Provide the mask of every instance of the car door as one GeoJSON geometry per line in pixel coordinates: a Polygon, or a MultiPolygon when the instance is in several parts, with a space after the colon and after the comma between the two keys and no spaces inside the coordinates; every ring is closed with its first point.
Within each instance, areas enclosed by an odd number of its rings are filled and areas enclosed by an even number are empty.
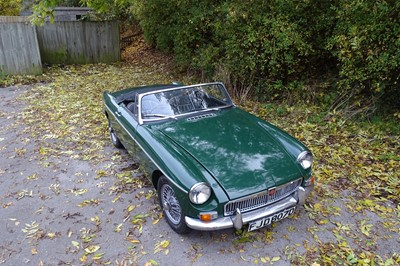
{"type": "Polygon", "coordinates": [[[137,152],[138,147],[135,140],[136,134],[136,128],[138,124],[137,120],[135,119],[134,115],[131,110],[130,111],[124,103],[120,103],[118,106],[117,110],[116,115],[118,118],[120,128],[121,126],[121,131],[118,136],[123,144],[125,148],[129,153],[134,154],[137,152]]]}

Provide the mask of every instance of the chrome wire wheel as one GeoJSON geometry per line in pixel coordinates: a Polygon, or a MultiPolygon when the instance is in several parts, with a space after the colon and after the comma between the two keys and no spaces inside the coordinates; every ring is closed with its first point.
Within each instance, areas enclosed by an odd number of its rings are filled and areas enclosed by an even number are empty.
{"type": "Polygon", "coordinates": [[[185,218],[185,213],[174,190],[173,186],[169,182],[169,181],[165,176],[161,176],[157,182],[157,189],[159,201],[165,218],[170,227],[176,232],[180,234],[185,234],[190,232],[190,228],[186,225],[185,218]]]}
{"type": "Polygon", "coordinates": [[[161,193],[161,204],[166,216],[169,221],[175,225],[177,225],[181,222],[182,218],[182,210],[178,200],[176,197],[174,192],[171,186],[167,184],[164,184],[161,188],[160,195],[161,193]]]}

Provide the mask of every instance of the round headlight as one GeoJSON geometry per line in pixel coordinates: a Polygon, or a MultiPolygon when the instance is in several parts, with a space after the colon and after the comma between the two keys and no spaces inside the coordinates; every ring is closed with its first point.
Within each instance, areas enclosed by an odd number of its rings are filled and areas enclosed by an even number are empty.
{"type": "Polygon", "coordinates": [[[313,155],[308,151],[302,151],[297,158],[297,160],[301,165],[304,169],[307,169],[311,167],[313,160],[313,155]]]}
{"type": "Polygon", "coordinates": [[[191,189],[190,188],[189,197],[190,201],[195,204],[202,204],[204,203],[210,198],[211,194],[211,188],[205,183],[198,183],[194,185],[193,185],[191,189]]]}

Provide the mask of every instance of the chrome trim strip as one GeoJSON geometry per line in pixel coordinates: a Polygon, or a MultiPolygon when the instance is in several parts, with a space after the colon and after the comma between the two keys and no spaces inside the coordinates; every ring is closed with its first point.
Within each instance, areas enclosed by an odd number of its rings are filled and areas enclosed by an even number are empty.
{"type": "Polygon", "coordinates": [[[195,230],[208,231],[223,229],[232,228],[240,229],[243,225],[256,220],[269,216],[288,208],[295,206],[301,206],[301,200],[297,199],[299,196],[297,191],[291,194],[292,195],[270,205],[245,213],[238,213],[232,216],[218,218],[209,222],[204,222],[198,219],[193,218],[185,216],[185,221],[187,226],[195,230]]]}
{"type": "Polygon", "coordinates": [[[170,91],[178,89],[184,89],[194,87],[204,86],[209,85],[221,85],[226,91],[226,89],[223,83],[221,82],[212,82],[208,83],[203,83],[191,85],[182,86],[165,89],[158,90],[147,92],[138,95],[143,95],[143,96],[155,93],[170,91]]]}
{"type": "MultiPolygon", "coordinates": [[[[146,155],[154,164],[163,174],[172,184],[183,192],[186,193],[188,193],[188,191],[183,188],[175,182],[167,175],[163,172],[159,166],[149,155],[137,141],[129,132],[123,124],[119,121],[115,115],[111,110],[105,103],[104,105],[108,110],[110,115],[111,113],[115,119],[121,126],[129,135],[135,142],[146,155]]],[[[108,95],[113,103],[116,103],[112,97],[111,95],[108,95]]]]}

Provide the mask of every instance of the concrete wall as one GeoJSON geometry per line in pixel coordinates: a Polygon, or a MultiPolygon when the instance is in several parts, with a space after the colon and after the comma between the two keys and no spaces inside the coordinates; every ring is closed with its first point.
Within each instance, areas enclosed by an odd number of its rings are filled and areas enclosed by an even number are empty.
{"type": "Polygon", "coordinates": [[[13,22],[1,23],[0,21],[0,72],[13,75],[19,74],[30,75],[42,74],[42,66],[38,43],[36,31],[36,28],[27,22],[13,22]]]}

